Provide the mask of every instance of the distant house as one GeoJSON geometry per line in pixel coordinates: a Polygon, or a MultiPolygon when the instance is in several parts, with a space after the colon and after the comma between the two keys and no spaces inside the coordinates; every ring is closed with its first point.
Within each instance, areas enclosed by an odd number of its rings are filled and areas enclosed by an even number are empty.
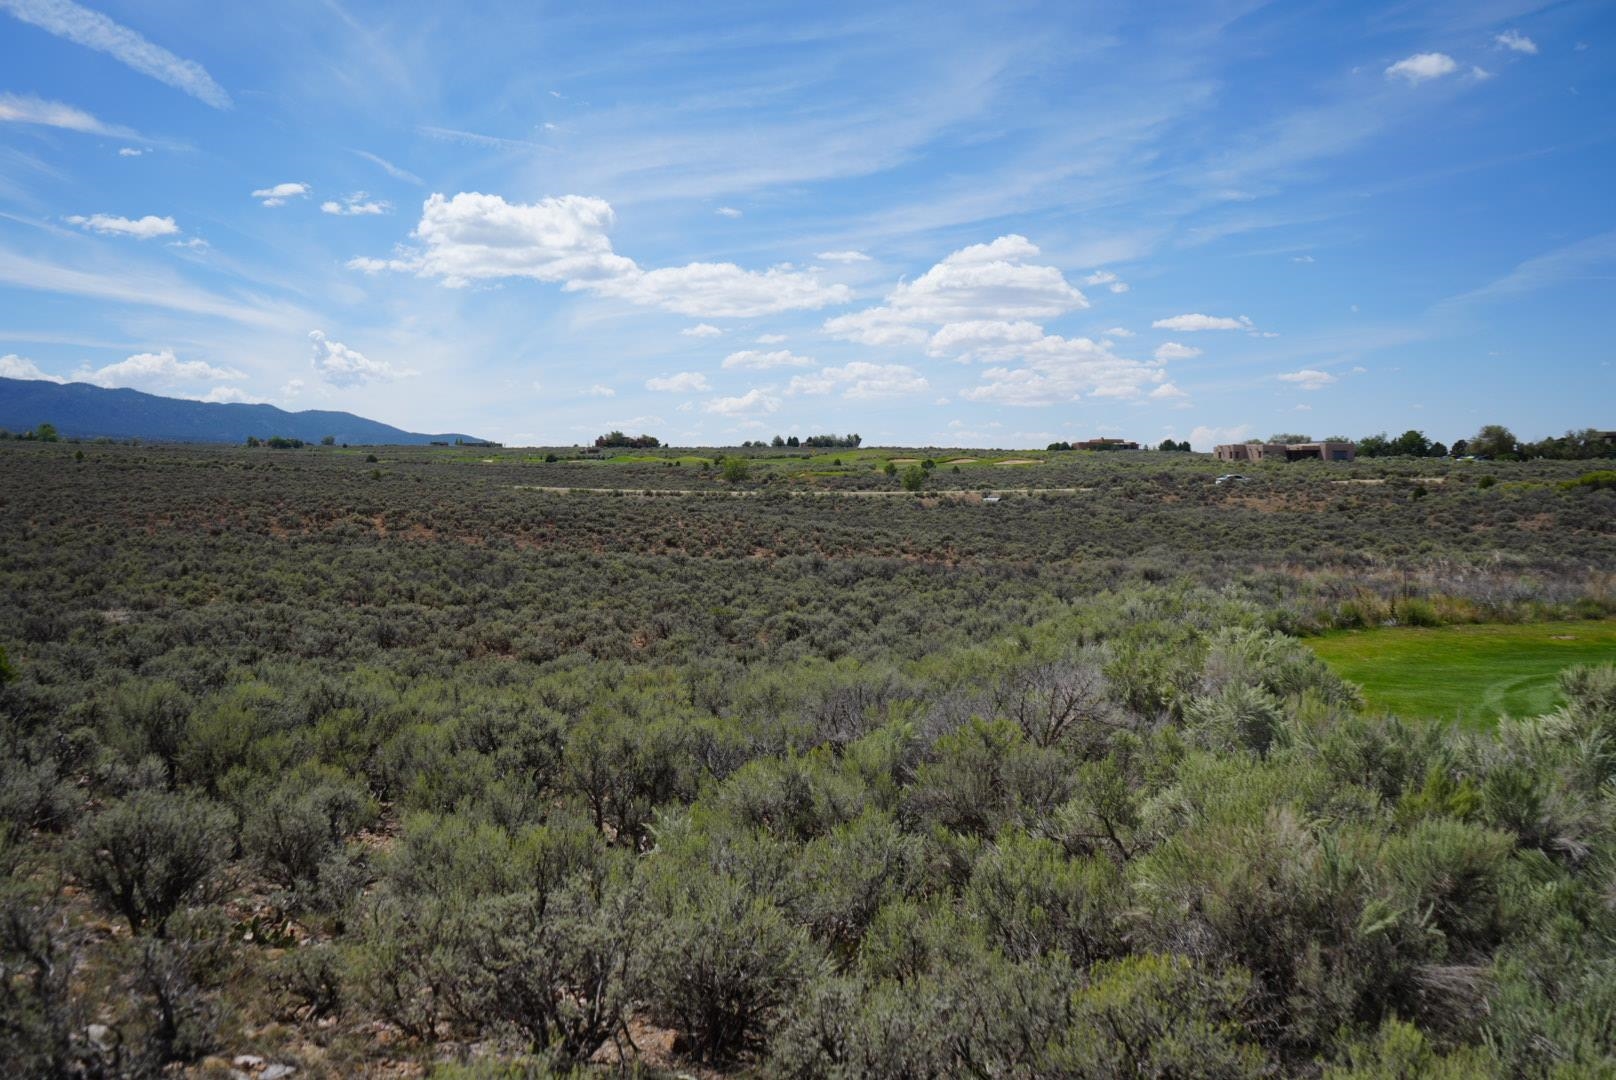
{"type": "Polygon", "coordinates": [[[1071,444],[1073,450],[1137,450],[1141,447],[1137,442],[1127,441],[1120,438],[1101,437],[1071,444]]]}
{"type": "Polygon", "coordinates": [[[1309,442],[1305,443],[1242,443],[1218,445],[1215,449],[1215,457],[1220,461],[1243,462],[1317,460],[1347,462],[1355,460],[1356,446],[1351,442],[1309,442]]]}

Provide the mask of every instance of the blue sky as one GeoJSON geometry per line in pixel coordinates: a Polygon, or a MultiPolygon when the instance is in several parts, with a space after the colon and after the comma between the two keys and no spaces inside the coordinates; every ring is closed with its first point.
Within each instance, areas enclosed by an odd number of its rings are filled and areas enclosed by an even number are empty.
{"type": "Polygon", "coordinates": [[[0,0],[0,374],[115,384],[179,396],[349,410],[416,430],[463,430],[515,444],[572,444],[617,427],[683,444],[724,444],[781,433],[860,432],[867,442],[1018,447],[1103,434],[1213,442],[1293,431],[1321,437],[1420,428],[1444,442],[1501,421],[1525,438],[1616,423],[1616,141],[1616,8],[1607,3],[1153,4],[473,5],[474,15],[440,5],[291,0],[275,5],[0,0]]]}

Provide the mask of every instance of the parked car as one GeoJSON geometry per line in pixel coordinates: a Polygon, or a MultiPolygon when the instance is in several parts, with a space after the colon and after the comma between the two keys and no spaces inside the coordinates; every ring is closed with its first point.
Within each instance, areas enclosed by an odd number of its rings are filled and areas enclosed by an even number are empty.
{"type": "Polygon", "coordinates": [[[1226,482],[1239,481],[1244,481],[1249,478],[1241,474],[1225,474],[1216,477],[1215,484],[1222,484],[1226,482]]]}

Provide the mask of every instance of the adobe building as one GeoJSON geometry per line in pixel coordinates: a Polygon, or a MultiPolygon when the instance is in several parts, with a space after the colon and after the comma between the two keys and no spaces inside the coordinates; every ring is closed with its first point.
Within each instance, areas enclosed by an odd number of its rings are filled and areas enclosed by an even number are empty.
{"type": "Polygon", "coordinates": [[[1137,450],[1141,447],[1137,442],[1125,440],[1120,438],[1102,437],[1072,443],[1072,450],[1137,450]]]}
{"type": "Polygon", "coordinates": [[[1215,457],[1220,461],[1244,462],[1315,460],[1349,462],[1355,460],[1356,448],[1353,442],[1309,442],[1284,444],[1272,443],[1242,443],[1218,445],[1215,449],[1215,457]]]}

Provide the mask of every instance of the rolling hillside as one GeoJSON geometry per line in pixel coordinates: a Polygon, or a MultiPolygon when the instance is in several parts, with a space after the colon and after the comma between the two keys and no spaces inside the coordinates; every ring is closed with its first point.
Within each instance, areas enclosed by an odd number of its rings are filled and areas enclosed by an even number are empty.
{"type": "Polygon", "coordinates": [[[137,438],[158,441],[241,443],[251,436],[281,436],[314,442],[330,435],[343,444],[420,445],[436,441],[483,441],[467,434],[418,434],[346,412],[314,410],[291,412],[266,404],[222,404],[164,397],[128,389],[106,389],[82,383],[59,384],[46,381],[0,378],[0,428],[15,432],[29,430],[42,423],[53,424],[63,437],[137,438]]]}

